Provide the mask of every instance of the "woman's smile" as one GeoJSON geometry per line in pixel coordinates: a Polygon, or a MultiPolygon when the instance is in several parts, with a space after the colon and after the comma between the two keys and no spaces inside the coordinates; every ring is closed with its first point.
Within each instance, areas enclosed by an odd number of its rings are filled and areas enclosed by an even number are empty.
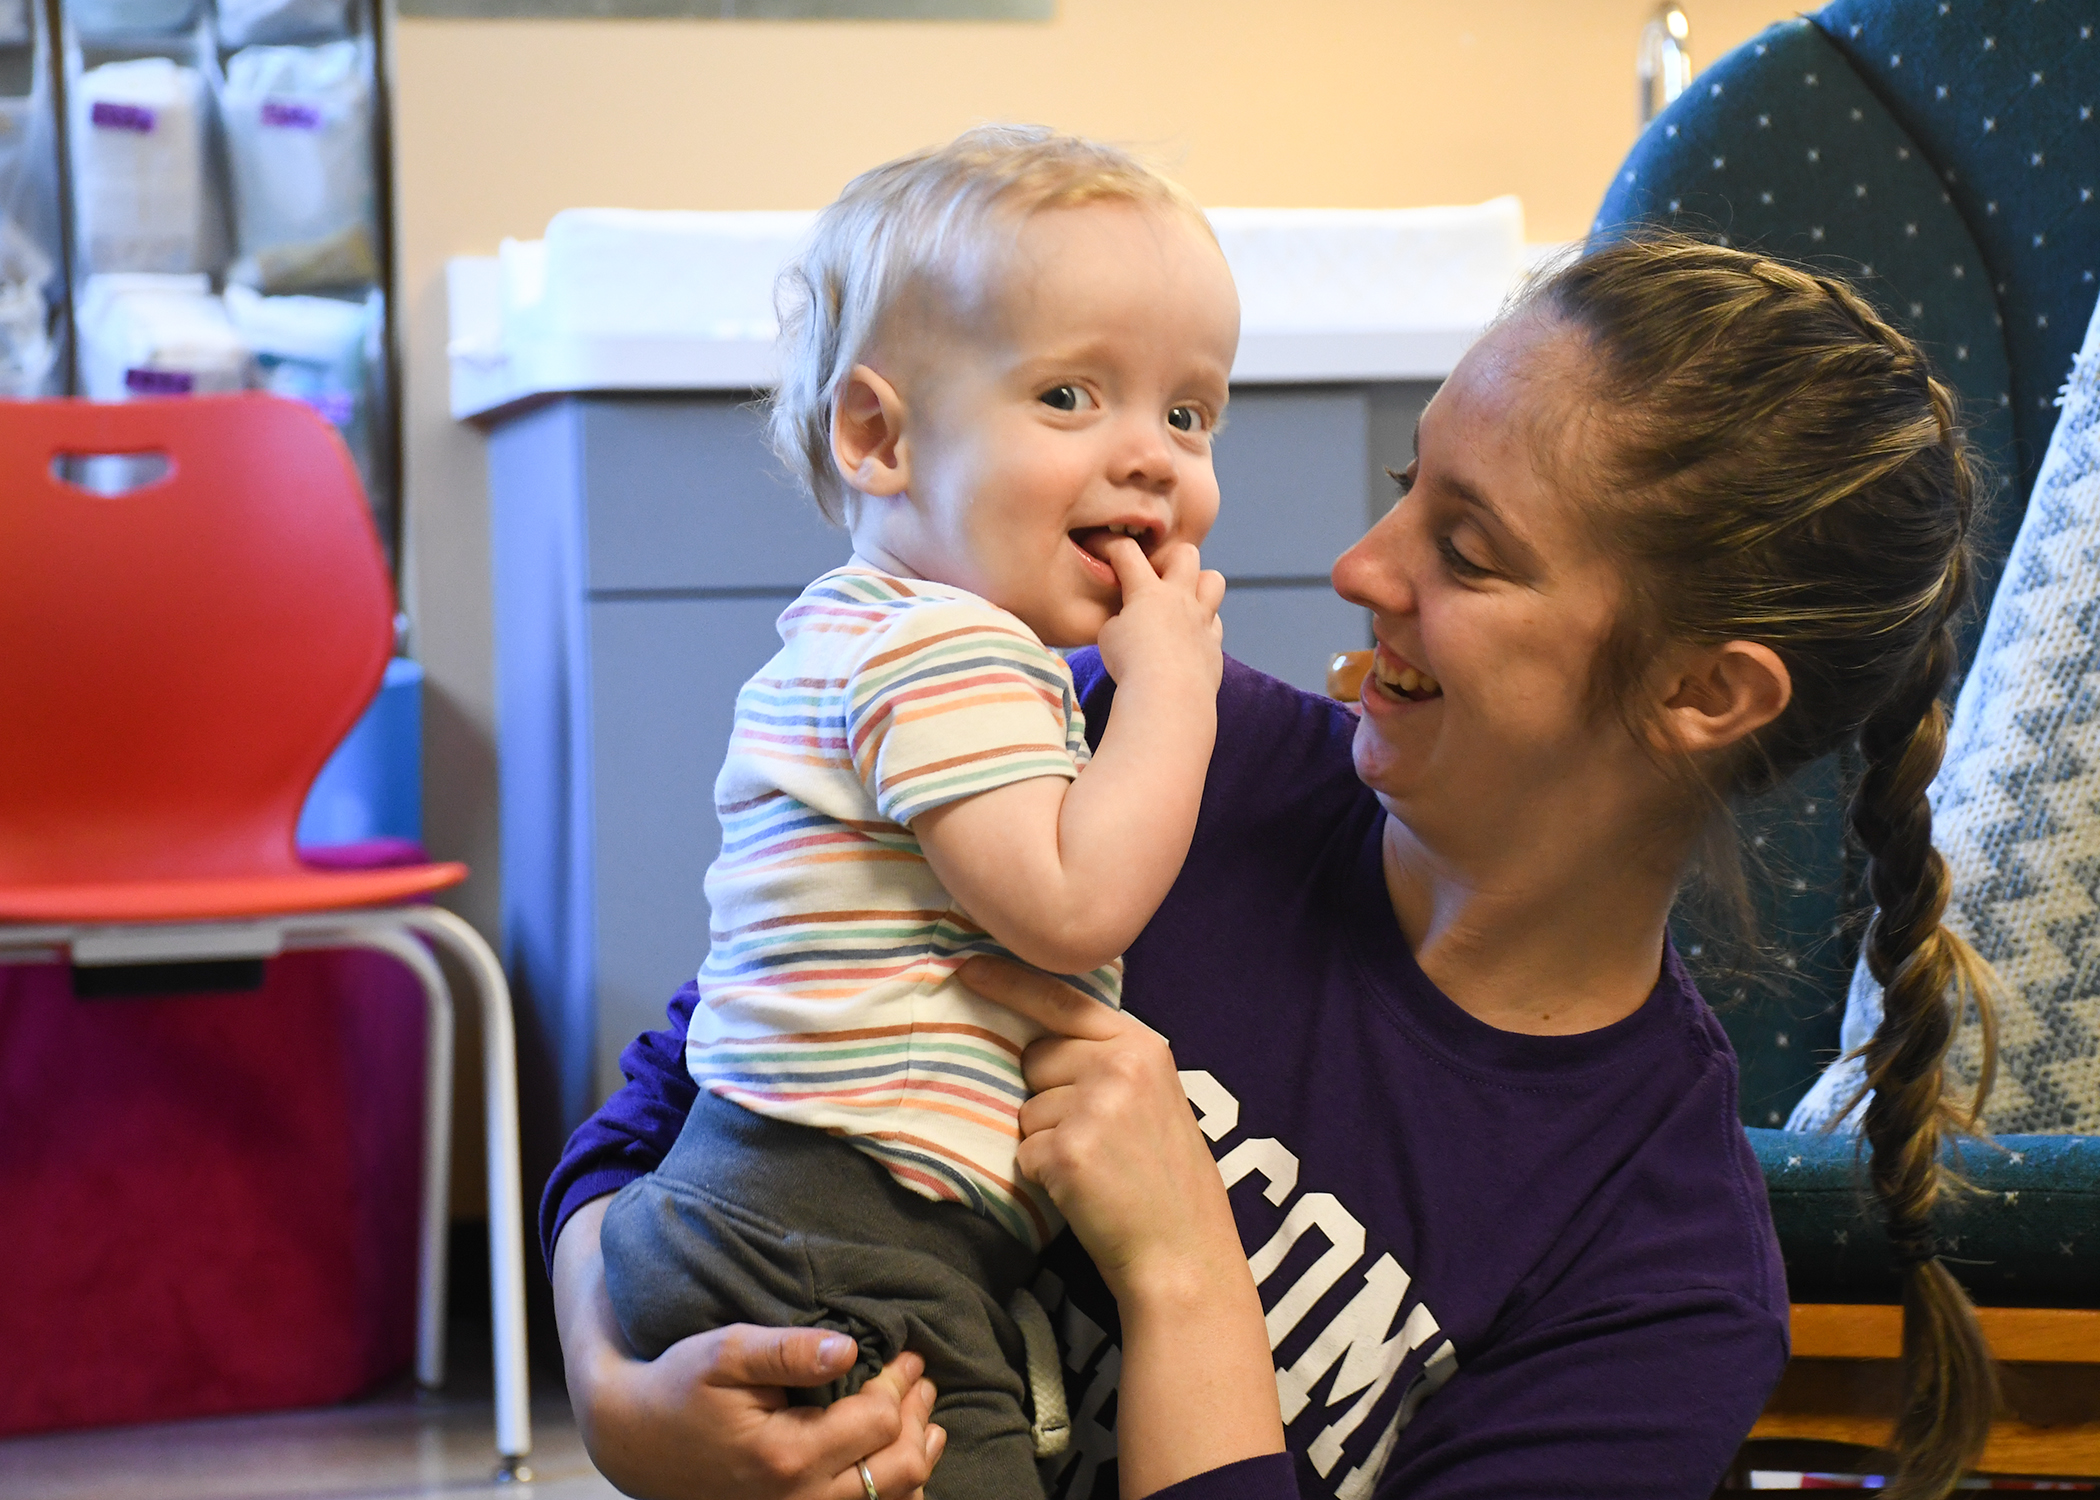
{"type": "Polygon", "coordinates": [[[1383,642],[1379,642],[1374,652],[1372,670],[1365,680],[1366,697],[1375,692],[1378,697],[1396,704],[1420,704],[1442,698],[1442,688],[1437,679],[1426,670],[1418,667],[1387,648],[1383,642]]]}

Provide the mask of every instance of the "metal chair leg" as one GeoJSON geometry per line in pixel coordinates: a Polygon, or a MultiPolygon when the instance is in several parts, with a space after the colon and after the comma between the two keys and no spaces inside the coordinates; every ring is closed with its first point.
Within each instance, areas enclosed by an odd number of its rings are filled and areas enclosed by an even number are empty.
{"type": "MultiPolygon", "coordinates": [[[[420,1388],[435,1391],[445,1381],[453,1090],[453,1076],[456,1024],[451,994],[448,987],[430,993],[426,1048],[424,1153],[420,1235],[416,1375],[420,1388]]],[[[408,946],[421,946],[408,938],[408,946]]]]}
{"type": "Polygon", "coordinates": [[[426,1055],[422,1175],[419,1232],[416,1353],[416,1383],[426,1391],[442,1387],[445,1378],[449,1192],[455,1017],[451,992],[430,950],[386,914],[348,918],[330,931],[287,931],[287,949],[325,949],[353,946],[384,953],[405,965],[422,985],[426,1000],[426,1055]]]}
{"type": "Polygon", "coordinates": [[[488,1196],[499,1478],[529,1479],[530,1427],[524,1288],[523,1218],[514,1025],[507,983],[495,955],[470,925],[442,907],[395,908],[392,917],[449,949],[462,960],[473,979],[482,1025],[486,1110],[488,1196]]]}

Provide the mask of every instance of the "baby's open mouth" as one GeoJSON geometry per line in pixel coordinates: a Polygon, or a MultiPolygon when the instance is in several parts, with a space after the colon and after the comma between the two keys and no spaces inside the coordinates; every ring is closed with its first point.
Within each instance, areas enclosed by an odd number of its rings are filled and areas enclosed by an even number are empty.
{"type": "Polygon", "coordinates": [[[1106,565],[1105,551],[1111,537],[1124,536],[1134,539],[1149,558],[1162,541],[1161,531],[1146,522],[1136,521],[1073,528],[1068,534],[1071,542],[1084,553],[1106,565]]]}
{"type": "Polygon", "coordinates": [[[1443,696],[1441,686],[1434,677],[1391,655],[1381,645],[1373,654],[1372,675],[1378,686],[1393,696],[1417,703],[1443,696]]]}

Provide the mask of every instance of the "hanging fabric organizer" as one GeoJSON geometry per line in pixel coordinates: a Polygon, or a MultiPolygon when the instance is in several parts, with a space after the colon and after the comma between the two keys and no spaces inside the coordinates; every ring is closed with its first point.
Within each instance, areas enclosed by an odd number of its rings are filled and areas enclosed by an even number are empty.
{"type": "Polygon", "coordinates": [[[26,398],[57,393],[64,388],[67,327],[63,314],[66,284],[59,193],[58,133],[53,100],[53,53],[45,9],[33,0],[0,0],[0,398],[26,398]]]}
{"type": "Polygon", "coordinates": [[[376,0],[0,0],[0,397],[70,393],[112,401],[257,387],[308,403],[336,427],[355,458],[383,538],[393,545],[397,488],[387,295],[376,0]],[[23,54],[10,98],[9,50],[23,54]]]}

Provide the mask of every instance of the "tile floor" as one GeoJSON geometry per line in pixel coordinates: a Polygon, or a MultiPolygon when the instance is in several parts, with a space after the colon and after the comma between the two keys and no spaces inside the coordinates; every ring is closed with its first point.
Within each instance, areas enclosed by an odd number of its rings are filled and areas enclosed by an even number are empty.
{"type": "Polygon", "coordinates": [[[439,1500],[617,1500],[618,1492],[595,1471],[582,1447],[565,1396],[557,1381],[534,1381],[532,1485],[498,1484],[494,1478],[493,1421],[488,1389],[484,1360],[455,1345],[456,1387],[437,1397],[419,1397],[407,1379],[375,1396],[346,1405],[312,1410],[0,1439],[0,1500],[439,1500]]]}

